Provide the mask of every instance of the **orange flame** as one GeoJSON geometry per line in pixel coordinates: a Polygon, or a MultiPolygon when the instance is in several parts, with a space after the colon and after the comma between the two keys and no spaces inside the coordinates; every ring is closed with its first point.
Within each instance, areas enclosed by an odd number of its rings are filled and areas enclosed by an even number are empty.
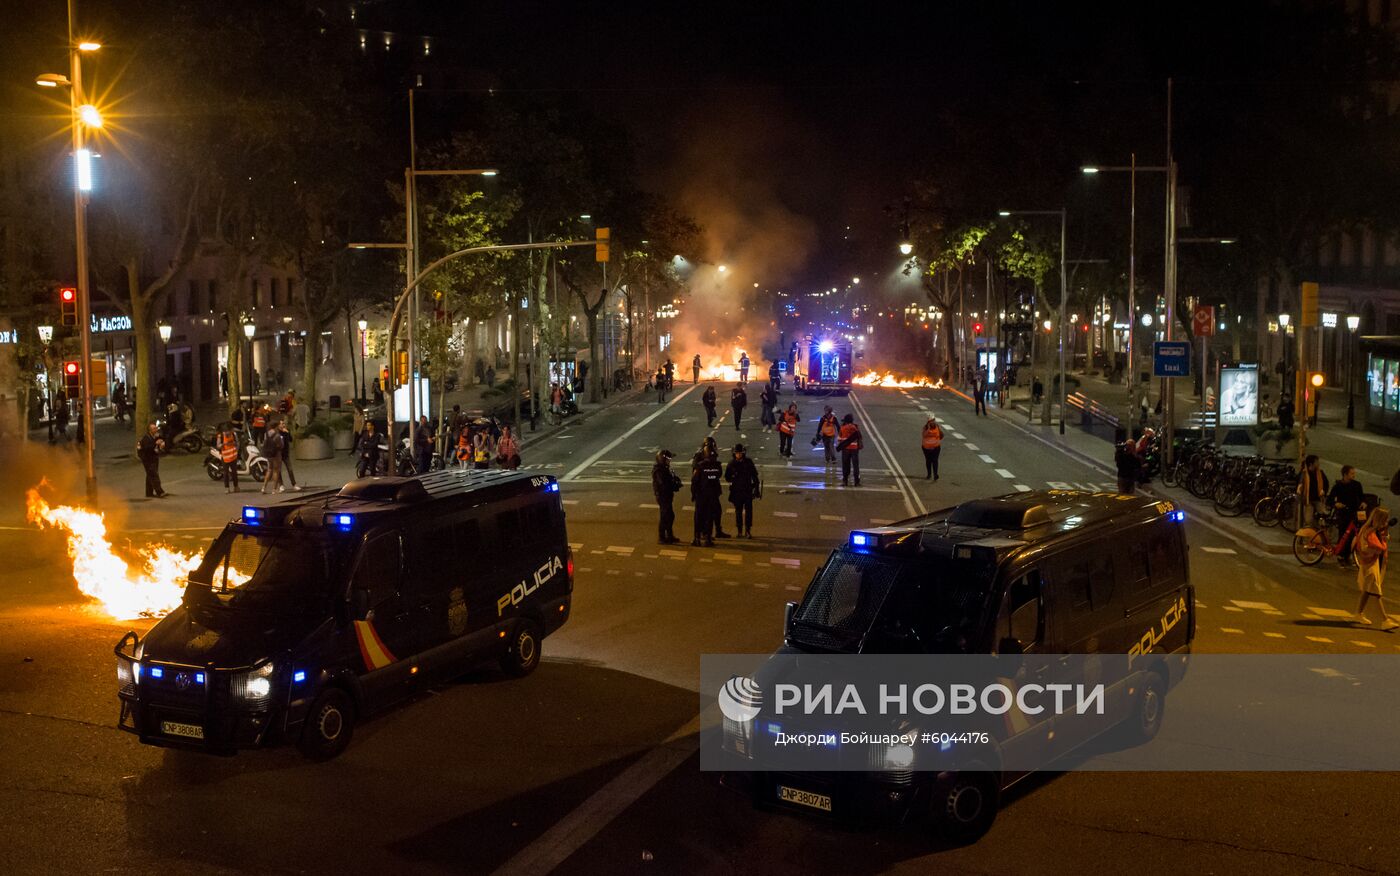
{"type": "Polygon", "coordinates": [[[73,506],[49,504],[38,491],[48,483],[44,480],[26,493],[27,519],[41,528],[57,528],[67,535],[67,552],[73,563],[73,575],[80,591],[98,602],[103,610],[115,618],[124,618],[164,616],[180,604],[186,576],[200,564],[200,555],[184,553],[163,545],[137,549],[135,553],[142,566],[137,570],[115,552],[107,537],[103,514],[73,506]]]}
{"type": "Polygon", "coordinates": [[[865,374],[852,379],[853,384],[861,386],[895,388],[943,388],[943,380],[932,381],[926,377],[921,377],[910,379],[897,378],[890,371],[882,374],[872,370],[865,374]]]}

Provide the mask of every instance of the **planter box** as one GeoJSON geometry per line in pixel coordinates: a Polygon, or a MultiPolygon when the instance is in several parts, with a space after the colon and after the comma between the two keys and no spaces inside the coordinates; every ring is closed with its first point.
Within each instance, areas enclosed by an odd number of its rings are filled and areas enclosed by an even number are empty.
{"type": "Polygon", "coordinates": [[[327,459],[332,456],[332,450],[330,444],[318,436],[308,436],[297,439],[292,446],[293,457],[298,460],[316,460],[327,459]]]}
{"type": "Polygon", "coordinates": [[[1280,442],[1272,438],[1255,438],[1254,443],[1257,453],[1267,459],[1294,462],[1298,461],[1299,447],[1297,436],[1280,442]]]}
{"type": "Polygon", "coordinates": [[[333,431],[332,442],[332,446],[335,451],[350,451],[354,446],[354,435],[353,431],[347,430],[333,431]]]}

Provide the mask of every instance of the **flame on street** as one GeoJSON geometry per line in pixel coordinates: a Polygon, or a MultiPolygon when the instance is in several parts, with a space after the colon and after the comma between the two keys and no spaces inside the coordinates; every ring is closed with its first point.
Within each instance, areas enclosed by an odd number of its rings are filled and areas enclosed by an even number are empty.
{"type": "Polygon", "coordinates": [[[925,377],[909,379],[896,377],[891,371],[883,374],[872,370],[863,375],[853,377],[852,383],[860,386],[898,388],[943,388],[943,380],[932,381],[925,377]]]}
{"type": "Polygon", "coordinates": [[[103,610],[115,618],[126,619],[144,616],[164,616],[180,604],[187,575],[199,565],[201,558],[198,554],[187,554],[161,544],[133,550],[132,563],[118,555],[107,537],[103,514],[68,505],[50,505],[39,492],[48,482],[43,481],[26,492],[27,519],[41,528],[53,528],[63,531],[67,537],[67,552],[72,561],[74,578],[80,591],[100,603],[103,610]]]}

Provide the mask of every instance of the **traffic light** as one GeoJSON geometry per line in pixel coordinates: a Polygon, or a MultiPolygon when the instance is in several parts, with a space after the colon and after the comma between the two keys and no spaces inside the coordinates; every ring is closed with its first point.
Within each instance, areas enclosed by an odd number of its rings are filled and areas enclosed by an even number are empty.
{"type": "Polygon", "coordinates": [[[596,229],[596,246],[595,261],[601,263],[607,263],[610,259],[610,228],[606,227],[600,227],[596,229]]]}
{"type": "Polygon", "coordinates": [[[65,361],[63,367],[64,382],[66,395],[71,399],[81,396],[81,369],[79,361],[65,361]]]}
{"type": "Polygon", "coordinates": [[[67,327],[76,326],[78,321],[77,290],[73,287],[62,287],[59,291],[61,314],[61,325],[67,327]]]}
{"type": "Polygon", "coordinates": [[[981,322],[975,322],[973,325],[973,330],[975,335],[979,336],[983,333],[984,327],[981,322]]]}
{"type": "Polygon", "coordinates": [[[1316,389],[1322,388],[1325,384],[1325,375],[1321,372],[1311,372],[1308,379],[1310,386],[1316,389]]]}
{"type": "Polygon", "coordinates": [[[409,355],[407,350],[397,351],[395,358],[396,372],[395,385],[405,385],[409,383],[409,355]]]}

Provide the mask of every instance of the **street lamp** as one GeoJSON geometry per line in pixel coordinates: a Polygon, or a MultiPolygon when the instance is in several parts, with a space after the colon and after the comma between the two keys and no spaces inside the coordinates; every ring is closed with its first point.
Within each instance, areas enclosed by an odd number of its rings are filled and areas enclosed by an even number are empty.
{"type": "Polygon", "coordinates": [[[899,250],[902,255],[907,256],[911,255],[913,250],[913,246],[911,242],[906,241],[899,243],[899,250]]]}
{"type": "Polygon", "coordinates": [[[256,325],[251,321],[243,323],[243,331],[248,343],[248,365],[249,381],[248,385],[250,409],[253,407],[254,401],[253,376],[254,369],[253,356],[253,340],[256,330],[256,325]]]}
{"type": "Polygon", "coordinates": [[[1346,323],[1349,333],[1345,357],[1346,383],[1348,397],[1347,416],[1347,429],[1354,429],[1354,377],[1353,348],[1355,344],[1355,335],[1360,323],[1360,316],[1353,314],[1346,317],[1346,323]]]}
{"type": "Polygon", "coordinates": [[[79,334],[82,358],[81,411],[84,433],[86,492],[90,501],[96,501],[97,487],[95,467],[95,436],[90,372],[92,360],[90,318],[91,313],[86,228],[86,200],[92,186],[91,162],[92,154],[85,144],[86,128],[100,129],[103,124],[101,111],[85,100],[81,78],[81,53],[97,51],[102,44],[89,40],[76,41],[74,34],[75,9],[73,0],[69,0],[67,7],[68,41],[70,69],[68,75],[49,73],[36,78],[36,85],[50,88],[65,87],[69,90],[71,136],[75,174],[74,196],[76,267],[77,274],[79,334]]]}
{"type": "Polygon", "coordinates": [[[361,394],[361,401],[365,401],[368,397],[365,369],[365,357],[366,335],[368,324],[366,319],[362,318],[358,320],[358,326],[360,333],[360,344],[361,372],[360,376],[361,394]]]}
{"type": "Polygon", "coordinates": [[[168,343],[172,334],[172,326],[166,323],[160,323],[157,327],[158,334],[162,342],[163,363],[162,372],[165,378],[169,379],[168,343]]]}

